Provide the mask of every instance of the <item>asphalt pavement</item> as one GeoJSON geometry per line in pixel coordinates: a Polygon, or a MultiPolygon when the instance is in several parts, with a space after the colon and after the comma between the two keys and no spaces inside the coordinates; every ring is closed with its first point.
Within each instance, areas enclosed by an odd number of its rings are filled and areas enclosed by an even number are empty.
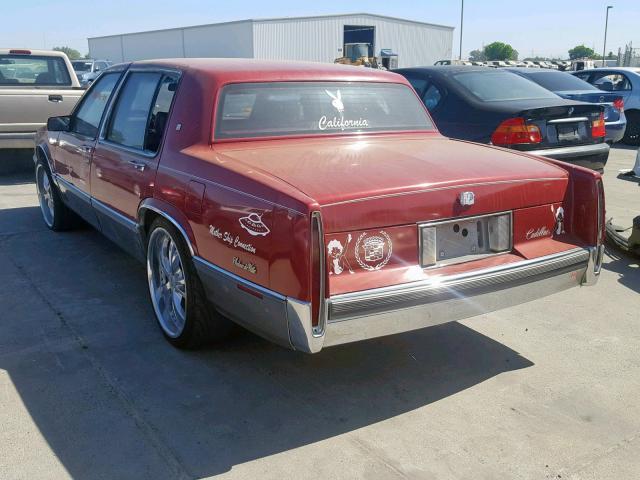
{"type": "MultiPolygon", "coordinates": [[[[245,332],[223,345],[196,352],[175,351],[162,337],[148,300],[144,267],[89,227],[57,235],[44,228],[31,175],[0,176],[0,479],[164,479],[220,476],[231,479],[551,479],[634,479],[640,471],[640,261],[609,248],[598,286],[560,292],[547,298],[494,313],[415,332],[326,349],[314,356],[288,351],[245,332]]],[[[640,213],[640,183],[617,177],[617,170],[633,166],[634,149],[614,148],[605,175],[608,214],[621,225],[640,213]]]]}

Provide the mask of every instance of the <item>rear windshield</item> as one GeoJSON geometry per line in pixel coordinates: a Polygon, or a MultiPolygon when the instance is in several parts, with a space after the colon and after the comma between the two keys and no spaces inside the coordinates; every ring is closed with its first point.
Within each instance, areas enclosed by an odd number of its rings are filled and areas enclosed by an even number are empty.
{"type": "Polygon", "coordinates": [[[505,101],[539,99],[558,98],[558,96],[535,83],[510,72],[497,70],[498,71],[477,71],[460,73],[453,75],[453,79],[466,90],[481,101],[491,102],[496,101],[505,101]]]}
{"type": "Polygon", "coordinates": [[[234,84],[224,87],[218,106],[216,125],[216,138],[249,138],[290,135],[351,133],[358,132],[432,130],[433,126],[422,104],[413,91],[407,85],[363,82],[275,82],[271,83],[252,83],[234,84]]]}
{"type": "Polygon", "coordinates": [[[76,72],[84,72],[91,71],[92,62],[82,61],[73,61],[72,64],[73,67],[76,72]]]}
{"type": "Polygon", "coordinates": [[[27,55],[0,55],[0,85],[18,85],[67,86],[71,86],[71,80],[64,61],[62,57],[35,56],[27,55]]]}
{"type": "Polygon", "coordinates": [[[553,91],[590,90],[597,90],[599,89],[586,82],[570,74],[561,72],[536,72],[524,76],[547,89],[553,91]]]}

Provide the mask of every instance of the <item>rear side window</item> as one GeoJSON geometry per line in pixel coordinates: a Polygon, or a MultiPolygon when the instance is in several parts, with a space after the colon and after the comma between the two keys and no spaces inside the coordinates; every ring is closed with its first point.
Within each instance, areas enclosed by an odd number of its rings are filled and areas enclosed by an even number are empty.
{"type": "Polygon", "coordinates": [[[549,90],[554,91],[587,90],[598,90],[597,88],[583,80],[573,75],[567,73],[550,71],[548,72],[538,72],[525,75],[525,77],[531,80],[549,90]]]}
{"type": "Polygon", "coordinates": [[[71,130],[78,134],[93,138],[97,136],[98,129],[103,113],[115,86],[120,76],[120,73],[112,73],[104,76],[92,86],[82,98],[81,104],[74,115],[72,122],[71,130]]]}
{"type": "Polygon", "coordinates": [[[109,141],[133,149],[155,153],[158,149],[166,126],[169,112],[176,88],[176,79],[170,75],[165,75],[155,72],[133,72],[129,74],[115,105],[105,137],[109,141]]]}
{"type": "Polygon", "coordinates": [[[117,101],[106,136],[106,140],[131,148],[143,150],[148,121],[152,103],[155,96],[157,87],[161,77],[160,73],[135,72],[128,76],[117,101]]]}
{"type": "Polygon", "coordinates": [[[478,99],[485,102],[559,98],[558,96],[548,90],[533,82],[513,73],[498,70],[483,72],[478,71],[459,73],[452,76],[455,81],[469,93],[478,99]]]}
{"type": "Polygon", "coordinates": [[[595,73],[593,80],[593,84],[601,90],[610,91],[626,91],[631,90],[631,85],[626,76],[618,73],[612,73],[608,74],[604,73],[595,73]]]}
{"type": "Polygon", "coordinates": [[[429,111],[433,111],[440,103],[442,99],[442,95],[439,89],[432,83],[427,89],[422,97],[425,105],[429,111]]]}
{"type": "Polygon", "coordinates": [[[71,86],[71,80],[64,59],[60,57],[54,56],[10,55],[0,55],[0,85],[6,86],[15,85],[56,86],[71,86]]]}
{"type": "Polygon", "coordinates": [[[386,131],[432,130],[433,126],[424,108],[409,86],[402,84],[363,82],[275,82],[235,84],[225,86],[218,102],[216,121],[216,138],[248,138],[293,135],[315,135],[386,131]]]}

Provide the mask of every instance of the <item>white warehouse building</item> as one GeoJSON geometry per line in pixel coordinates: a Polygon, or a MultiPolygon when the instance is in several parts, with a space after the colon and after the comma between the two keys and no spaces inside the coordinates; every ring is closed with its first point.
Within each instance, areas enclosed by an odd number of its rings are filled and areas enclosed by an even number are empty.
{"type": "Polygon", "coordinates": [[[353,14],[247,20],[89,38],[89,53],[92,58],[122,62],[157,58],[200,57],[253,58],[259,59],[331,62],[338,57],[344,56],[350,45],[360,45],[360,49],[369,50],[369,56],[380,56],[382,49],[391,58],[396,54],[398,67],[431,65],[437,60],[450,59],[452,55],[453,27],[365,13],[353,14]]]}

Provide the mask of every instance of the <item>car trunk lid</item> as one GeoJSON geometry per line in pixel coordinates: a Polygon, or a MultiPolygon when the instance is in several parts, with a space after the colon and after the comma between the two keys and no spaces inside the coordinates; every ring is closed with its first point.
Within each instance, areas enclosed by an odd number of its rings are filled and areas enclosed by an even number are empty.
{"type": "Polygon", "coordinates": [[[447,139],[438,135],[416,135],[405,134],[362,137],[283,140],[216,145],[218,154],[279,178],[298,189],[318,203],[322,211],[325,231],[334,232],[414,223],[463,215],[473,215],[517,209],[562,200],[567,183],[567,175],[565,171],[541,159],[518,155],[496,148],[447,139]],[[475,197],[472,205],[461,205],[460,194],[471,191],[475,197]]]}
{"type": "Polygon", "coordinates": [[[524,119],[527,125],[534,125],[539,129],[541,136],[541,142],[517,144],[510,146],[521,151],[549,148],[557,148],[565,146],[573,146],[599,143],[603,141],[604,137],[592,137],[592,122],[597,121],[604,110],[604,106],[579,102],[566,101],[563,103],[550,106],[538,106],[522,109],[513,116],[524,119]]]}
{"type": "Polygon", "coordinates": [[[579,91],[560,91],[556,93],[564,98],[582,102],[593,103],[602,105],[604,109],[605,122],[614,122],[620,120],[620,111],[614,107],[613,102],[622,98],[620,95],[614,92],[609,92],[590,90],[579,91]]]}

